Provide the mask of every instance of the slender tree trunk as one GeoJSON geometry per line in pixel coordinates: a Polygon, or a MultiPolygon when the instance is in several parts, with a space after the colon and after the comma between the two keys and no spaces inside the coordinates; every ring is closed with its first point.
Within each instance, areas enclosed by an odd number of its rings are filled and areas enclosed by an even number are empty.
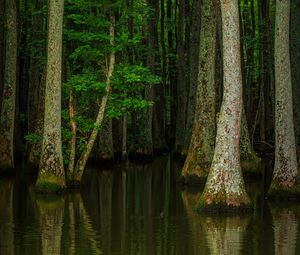
{"type": "Polygon", "coordinates": [[[15,0],[6,0],[5,3],[5,58],[3,94],[1,111],[0,120],[0,170],[6,170],[14,168],[14,140],[15,118],[16,93],[17,79],[17,51],[18,47],[17,36],[17,5],[15,0]]]}
{"type": "Polygon", "coordinates": [[[216,66],[216,37],[217,31],[216,14],[217,4],[215,0],[204,0],[202,7],[200,44],[199,69],[197,88],[197,94],[195,118],[191,141],[187,157],[181,174],[184,179],[184,182],[189,182],[198,181],[207,176],[211,163],[213,157],[216,131],[216,119],[216,76],[215,72],[216,66]]]}
{"type": "Polygon", "coordinates": [[[45,67],[41,77],[41,80],[39,82],[38,103],[37,110],[37,114],[35,122],[35,134],[40,140],[33,144],[30,148],[27,164],[31,167],[38,167],[40,162],[40,158],[42,147],[42,141],[44,126],[45,101],[45,96],[46,76],[46,67],[45,67]]]}
{"type": "Polygon", "coordinates": [[[239,13],[238,4],[238,0],[221,0],[222,21],[223,29],[223,71],[224,89],[223,100],[219,117],[218,118],[216,143],[214,155],[211,168],[208,177],[205,188],[200,200],[200,207],[204,209],[235,210],[241,210],[250,208],[250,200],[246,192],[244,182],[241,171],[240,158],[240,147],[239,145],[240,139],[242,104],[242,79],[241,66],[240,43],[239,13]]]}
{"type": "Polygon", "coordinates": [[[192,5],[191,16],[192,14],[191,21],[191,33],[190,54],[189,75],[190,77],[188,102],[187,103],[187,118],[186,131],[184,145],[183,154],[187,154],[188,149],[190,144],[192,133],[195,114],[196,104],[197,91],[199,68],[199,56],[200,42],[201,44],[200,37],[201,11],[201,0],[194,0],[192,5]]]}
{"type": "Polygon", "coordinates": [[[76,150],[76,145],[77,129],[77,125],[75,119],[76,110],[75,109],[74,87],[71,85],[70,89],[69,102],[69,113],[71,130],[72,136],[69,143],[69,161],[67,175],[67,181],[72,180],[73,173],[75,164],[76,150]]]}
{"type": "MultiPolygon", "coordinates": [[[[80,157],[77,162],[75,167],[74,172],[73,180],[76,182],[80,182],[88,159],[92,150],[94,143],[103,120],[106,107],[109,96],[109,94],[111,90],[111,77],[113,73],[115,62],[115,53],[111,51],[109,58],[109,68],[108,66],[106,85],[105,94],[102,98],[101,104],[99,108],[99,109],[95,123],[95,125],[89,138],[86,146],[80,157]]],[[[110,37],[110,43],[113,47],[114,43],[115,35],[115,16],[111,12],[110,17],[110,29],[109,33],[110,37]]]]}
{"type": "Polygon", "coordinates": [[[38,192],[57,192],[65,188],[65,177],[63,164],[62,151],[61,128],[61,79],[62,57],[62,38],[63,22],[64,0],[49,0],[48,7],[48,23],[47,56],[46,81],[45,88],[45,113],[44,118],[43,141],[40,159],[39,174],[35,187],[38,192]]]}
{"type": "Polygon", "coordinates": [[[290,24],[290,0],[276,0],[276,7],[275,38],[275,102],[275,140],[276,144],[275,151],[275,164],[271,186],[269,191],[270,195],[284,195],[281,191],[291,192],[293,193],[298,185],[299,178],[296,154],[296,149],[294,129],[293,116],[292,93],[290,54],[289,38],[290,24]]]}
{"type": "Polygon", "coordinates": [[[176,126],[175,149],[176,151],[181,152],[183,148],[184,142],[186,122],[186,104],[187,96],[185,76],[185,49],[184,45],[185,31],[185,0],[179,0],[179,7],[178,28],[177,39],[178,59],[177,63],[178,67],[177,82],[177,86],[176,109],[176,126]]]}
{"type": "MultiPolygon", "coordinates": [[[[113,160],[114,156],[113,144],[112,129],[112,119],[106,116],[103,121],[99,135],[99,143],[97,153],[97,157],[101,160],[113,160]]],[[[122,139],[126,138],[125,139],[125,145],[127,145],[127,141],[126,136],[122,135],[122,139]]]]}
{"type": "Polygon", "coordinates": [[[4,67],[4,51],[5,53],[4,44],[5,46],[4,42],[5,38],[4,33],[5,32],[4,29],[4,10],[5,2],[6,1],[2,0],[0,2],[0,111],[1,113],[2,103],[2,97],[4,82],[4,75],[3,77],[4,71],[3,73],[4,67]]]}
{"type": "Polygon", "coordinates": [[[33,40],[34,46],[31,53],[31,57],[29,71],[28,97],[27,108],[27,119],[28,133],[35,133],[35,126],[37,118],[38,113],[37,108],[38,110],[38,100],[40,80],[40,69],[41,71],[40,64],[40,58],[35,51],[40,50],[39,48],[42,32],[43,23],[42,10],[42,0],[35,0],[35,5],[34,9],[36,13],[34,16],[33,27],[34,31],[33,32],[33,40]]]}
{"type": "Polygon", "coordinates": [[[300,0],[292,0],[291,3],[292,4],[291,11],[291,65],[293,93],[294,111],[295,116],[296,140],[297,145],[298,149],[300,153],[300,110],[299,112],[300,106],[300,74],[299,70],[300,62],[300,42],[299,44],[300,38],[299,30],[300,18],[300,0]]]}
{"type": "Polygon", "coordinates": [[[249,133],[249,128],[247,122],[246,113],[245,115],[244,104],[243,106],[241,120],[241,127],[240,148],[240,159],[243,172],[247,174],[259,174],[260,172],[260,166],[261,160],[256,155],[252,147],[252,145],[249,133]]]}

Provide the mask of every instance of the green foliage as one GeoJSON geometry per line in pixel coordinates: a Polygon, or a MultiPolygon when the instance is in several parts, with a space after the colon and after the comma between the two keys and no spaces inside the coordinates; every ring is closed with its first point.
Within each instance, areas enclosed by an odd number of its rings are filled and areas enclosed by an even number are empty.
{"type": "Polygon", "coordinates": [[[42,141],[42,137],[41,136],[34,133],[28,133],[25,137],[24,136],[25,140],[31,144],[37,144],[41,142],[42,141]]]}

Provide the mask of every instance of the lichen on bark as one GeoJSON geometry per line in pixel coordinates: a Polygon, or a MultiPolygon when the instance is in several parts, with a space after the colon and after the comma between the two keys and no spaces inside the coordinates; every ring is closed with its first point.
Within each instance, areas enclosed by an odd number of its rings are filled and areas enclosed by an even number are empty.
{"type": "Polygon", "coordinates": [[[230,1],[222,0],[221,3],[223,35],[223,82],[224,86],[223,95],[223,100],[220,113],[218,118],[217,129],[216,144],[212,164],[205,187],[204,191],[201,196],[198,207],[202,210],[211,210],[224,211],[228,210],[233,211],[247,210],[252,207],[250,200],[246,192],[243,177],[241,172],[240,157],[240,148],[239,144],[240,140],[242,104],[242,76],[241,67],[240,44],[239,11],[237,0],[230,1]]]}
{"type": "Polygon", "coordinates": [[[300,197],[299,175],[297,163],[296,150],[295,136],[293,118],[292,91],[290,55],[290,39],[289,35],[290,27],[290,1],[286,0],[282,1],[276,0],[276,7],[275,34],[275,52],[274,56],[275,60],[275,163],[272,182],[269,192],[269,197],[286,196],[290,195],[300,197]]]}
{"type": "Polygon", "coordinates": [[[61,75],[62,53],[62,36],[63,20],[64,0],[50,0],[48,8],[48,18],[49,16],[47,47],[47,65],[45,91],[45,111],[44,118],[43,139],[38,178],[35,187],[35,191],[43,193],[54,193],[59,192],[65,189],[65,175],[63,166],[61,132],[61,75]]]}
{"type": "Polygon", "coordinates": [[[195,113],[195,118],[191,140],[187,156],[181,175],[183,182],[187,183],[204,181],[207,176],[213,156],[216,130],[215,126],[216,110],[216,86],[215,82],[216,44],[216,34],[217,30],[216,17],[216,11],[217,5],[215,0],[213,1],[205,0],[202,5],[201,28],[199,62],[199,67],[197,91],[197,101],[195,113]]]}

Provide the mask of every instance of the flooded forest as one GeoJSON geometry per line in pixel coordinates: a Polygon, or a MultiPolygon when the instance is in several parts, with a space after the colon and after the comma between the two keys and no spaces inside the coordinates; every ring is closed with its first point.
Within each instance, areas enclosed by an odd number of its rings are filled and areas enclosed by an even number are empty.
{"type": "Polygon", "coordinates": [[[112,254],[171,255],[224,254],[300,254],[300,110],[300,0],[0,0],[0,255],[112,254]]]}

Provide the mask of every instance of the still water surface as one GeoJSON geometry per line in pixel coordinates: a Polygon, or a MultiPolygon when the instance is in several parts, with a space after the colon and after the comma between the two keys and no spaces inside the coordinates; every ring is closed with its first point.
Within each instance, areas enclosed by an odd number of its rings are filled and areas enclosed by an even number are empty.
{"type": "Polygon", "coordinates": [[[248,182],[247,187],[255,206],[255,212],[251,215],[240,217],[210,217],[202,215],[194,211],[201,188],[185,189],[176,185],[177,168],[169,157],[156,159],[151,165],[134,165],[127,168],[117,168],[112,171],[98,171],[92,168],[85,179],[86,188],[80,193],[72,193],[59,198],[48,198],[36,196],[33,191],[33,180],[29,180],[28,176],[19,177],[13,180],[0,179],[0,255],[18,254],[27,255],[43,254],[47,255],[56,254],[88,254],[161,255],[236,254],[300,254],[300,236],[298,232],[300,216],[300,204],[291,205],[269,204],[264,201],[264,186],[262,181],[248,182]]]}

